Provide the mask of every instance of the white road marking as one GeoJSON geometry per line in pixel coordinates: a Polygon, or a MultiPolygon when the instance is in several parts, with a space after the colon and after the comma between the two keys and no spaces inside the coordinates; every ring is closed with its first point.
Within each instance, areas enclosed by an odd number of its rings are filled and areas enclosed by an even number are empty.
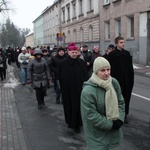
{"type": "Polygon", "coordinates": [[[139,97],[146,100],[150,101],[150,98],[145,97],[137,94],[136,93],[132,93],[132,95],[139,97]]]}

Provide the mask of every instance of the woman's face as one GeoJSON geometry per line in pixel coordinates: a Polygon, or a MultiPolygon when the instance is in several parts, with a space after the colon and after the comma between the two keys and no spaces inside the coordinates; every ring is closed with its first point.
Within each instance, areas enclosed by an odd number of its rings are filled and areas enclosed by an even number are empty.
{"type": "Polygon", "coordinates": [[[110,74],[110,68],[108,67],[104,67],[106,68],[100,69],[97,73],[98,77],[103,80],[107,80],[109,78],[110,74]]]}

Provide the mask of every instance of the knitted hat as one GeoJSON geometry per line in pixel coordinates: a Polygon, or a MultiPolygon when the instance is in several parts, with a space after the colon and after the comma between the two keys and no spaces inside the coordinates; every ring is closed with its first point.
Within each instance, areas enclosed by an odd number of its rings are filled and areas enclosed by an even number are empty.
{"type": "Polygon", "coordinates": [[[103,57],[97,57],[94,61],[93,68],[93,72],[95,73],[99,72],[97,71],[106,67],[109,67],[110,69],[110,63],[103,57]]]}
{"type": "Polygon", "coordinates": [[[67,48],[68,48],[68,51],[71,51],[78,50],[78,48],[75,44],[74,42],[73,42],[69,44],[67,48]]]}
{"type": "Polygon", "coordinates": [[[24,45],[21,50],[26,50],[26,47],[24,45]]]}

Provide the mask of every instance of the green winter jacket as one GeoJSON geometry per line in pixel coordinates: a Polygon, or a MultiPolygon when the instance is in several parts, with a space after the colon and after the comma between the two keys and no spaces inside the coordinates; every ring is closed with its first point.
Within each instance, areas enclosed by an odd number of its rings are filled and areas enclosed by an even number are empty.
{"type": "MultiPolygon", "coordinates": [[[[84,82],[83,87],[83,89],[81,93],[81,112],[83,124],[84,132],[88,149],[89,150],[107,150],[113,148],[117,146],[121,143],[123,137],[121,128],[118,130],[112,130],[113,121],[107,119],[106,117],[105,108],[105,89],[104,89],[93,83],[92,83],[90,79],[88,81],[84,82]]],[[[121,89],[119,84],[117,80],[113,78],[112,79],[112,83],[116,91],[118,99],[119,111],[119,119],[123,122],[124,122],[125,112],[125,106],[123,97],[121,93],[121,89]]]]}

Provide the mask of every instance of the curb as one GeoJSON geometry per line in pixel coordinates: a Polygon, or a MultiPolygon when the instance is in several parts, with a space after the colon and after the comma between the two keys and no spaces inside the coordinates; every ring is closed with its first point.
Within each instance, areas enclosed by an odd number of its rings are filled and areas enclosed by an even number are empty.
{"type": "Polygon", "coordinates": [[[0,83],[0,111],[1,115],[0,120],[0,149],[3,150],[9,149],[20,150],[28,150],[25,140],[21,124],[19,117],[19,115],[17,109],[16,102],[14,97],[14,93],[12,88],[5,88],[3,87],[3,83],[0,83]]]}

